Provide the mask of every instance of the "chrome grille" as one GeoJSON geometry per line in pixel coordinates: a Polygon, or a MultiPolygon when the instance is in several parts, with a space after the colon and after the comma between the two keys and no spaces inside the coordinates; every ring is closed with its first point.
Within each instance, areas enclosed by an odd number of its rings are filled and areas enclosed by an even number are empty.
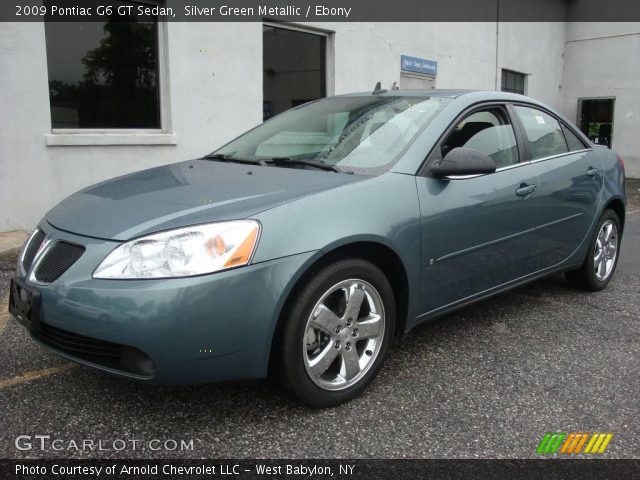
{"type": "Polygon", "coordinates": [[[24,272],[28,272],[32,265],[35,257],[38,251],[42,245],[45,239],[45,235],[43,231],[39,229],[36,229],[29,239],[27,244],[25,247],[21,261],[22,267],[24,272]]]}

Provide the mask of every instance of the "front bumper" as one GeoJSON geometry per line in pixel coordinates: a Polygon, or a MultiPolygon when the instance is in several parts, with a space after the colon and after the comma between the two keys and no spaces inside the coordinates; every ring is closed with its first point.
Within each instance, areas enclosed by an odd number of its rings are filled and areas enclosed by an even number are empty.
{"type": "Polygon", "coordinates": [[[86,250],[83,256],[54,282],[46,285],[35,283],[19,273],[16,277],[27,286],[39,292],[39,320],[44,328],[32,333],[34,339],[59,354],[71,359],[118,375],[166,384],[182,384],[260,378],[267,375],[273,333],[286,296],[312,256],[312,251],[213,274],[186,278],[147,280],[101,280],[92,278],[93,270],[118,243],[69,234],[44,223],[40,226],[51,240],[62,239],[84,245],[86,250]],[[99,361],[99,357],[81,354],[83,348],[67,349],[65,345],[80,346],[84,342],[101,350],[114,346],[123,347],[130,358],[132,352],[141,352],[152,361],[151,367],[138,371],[129,367],[131,358],[99,361]]]}

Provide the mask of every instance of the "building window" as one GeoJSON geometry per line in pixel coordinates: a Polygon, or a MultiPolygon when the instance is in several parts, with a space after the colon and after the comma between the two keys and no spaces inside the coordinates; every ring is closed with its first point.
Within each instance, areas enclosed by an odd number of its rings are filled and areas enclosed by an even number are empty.
{"type": "Polygon", "coordinates": [[[158,30],[157,18],[137,18],[133,16],[125,21],[114,18],[104,22],[47,22],[45,26],[51,119],[53,129],[161,129],[158,30]]]}
{"type": "Polygon", "coordinates": [[[510,92],[525,95],[525,74],[509,70],[502,69],[502,79],[501,90],[506,92],[510,92]]]}
{"type": "Polygon", "coordinates": [[[326,59],[327,37],[324,33],[297,28],[288,28],[266,23],[263,27],[263,119],[265,120],[277,114],[310,101],[326,96],[326,59]]]}

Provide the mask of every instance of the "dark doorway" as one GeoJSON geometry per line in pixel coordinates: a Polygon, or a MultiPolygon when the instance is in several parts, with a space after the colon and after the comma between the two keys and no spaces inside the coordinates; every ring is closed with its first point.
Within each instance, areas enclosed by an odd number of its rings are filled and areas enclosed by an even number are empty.
{"type": "Polygon", "coordinates": [[[267,119],[291,108],[315,99],[326,97],[326,39],[325,35],[267,25],[263,25],[263,120],[267,119]]]}
{"type": "Polygon", "coordinates": [[[588,136],[590,140],[597,144],[606,146],[610,148],[612,143],[612,134],[614,107],[615,98],[606,98],[604,99],[579,99],[578,108],[579,126],[583,133],[588,136]]]}

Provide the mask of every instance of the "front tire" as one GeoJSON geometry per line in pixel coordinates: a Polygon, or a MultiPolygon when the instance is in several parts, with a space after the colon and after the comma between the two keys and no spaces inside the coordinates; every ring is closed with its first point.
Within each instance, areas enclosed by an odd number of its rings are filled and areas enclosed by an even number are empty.
{"type": "Polygon", "coordinates": [[[621,225],[617,213],[607,208],[602,215],[594,232],[585,261],[580,269],[565,273],[567,280],[576,287],[586,290],[597,291],[604,289],[610,281],[614,273],[619,258],[621,225]]]}
{"type": "Polygon", "coordinates": [[[395,323],[395,302],[392,288],[383,272],[373,264],[363,259],[345,259],[328,265],[308,279],[297,295],[286,317],[279,348],[281,377],[288,389],[310,407],[321,408],[338,405],[359,395],[372,380],[383,363],[394,335],[395,323]]]}

